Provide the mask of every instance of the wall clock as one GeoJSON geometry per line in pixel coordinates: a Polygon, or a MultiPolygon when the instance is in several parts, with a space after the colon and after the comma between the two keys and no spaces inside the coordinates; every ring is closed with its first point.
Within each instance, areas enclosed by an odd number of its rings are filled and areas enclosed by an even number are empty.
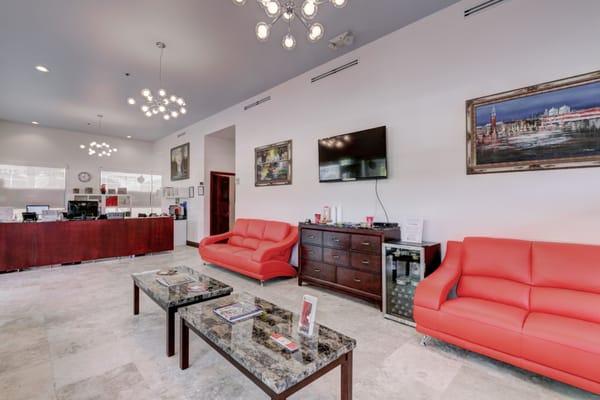
{"type": "Polygon", "coordinates": [[[80,172],[78,175],[78,177],[79,181],[85,183],[85,182],[89,182],[91,179],[91,174],[88,172],[80,172]]]}

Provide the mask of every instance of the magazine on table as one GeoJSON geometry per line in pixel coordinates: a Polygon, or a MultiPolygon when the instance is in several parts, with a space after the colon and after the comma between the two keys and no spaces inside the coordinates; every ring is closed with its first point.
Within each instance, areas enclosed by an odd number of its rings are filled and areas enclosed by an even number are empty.
{"type": "Polygon", "coordinates": [[[231,323],[233,323],[252,318],[253,317],[259,315],[263,312],[262,308],[254,304],[243,302],[234,303],[219,307],[214,309],[214,313],[218,315],[222,318],[231,323]]]}
{"type": "Polygon", "coordinates": [[[156,278],[156,281],[163,285],[167,287],[178,286],[194,282],[196,281],[190,276],[186,274],[174,274],[176,275],[164,276],[160,276],[156,278]]]}

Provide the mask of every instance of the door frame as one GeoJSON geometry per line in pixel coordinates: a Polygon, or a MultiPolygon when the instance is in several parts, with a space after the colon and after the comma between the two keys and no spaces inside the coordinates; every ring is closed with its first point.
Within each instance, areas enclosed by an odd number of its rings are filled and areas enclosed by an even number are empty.
{"type": "MultiPolygon", "coordinates": [[[[210,179],[209,188],[210,192],[209,207],[209,222],[210,236],[214,230],[213,209],[213,204],[216,200],[215,195],[216,197],[216,192],[213,187],[213,176],[221,175],[222,176],[234,176],[235,178],[235,173],[230,172],[210,171],[210,179]]],[[[235,190],[235,182],[234,184],[234,192],[235,190]]]]}

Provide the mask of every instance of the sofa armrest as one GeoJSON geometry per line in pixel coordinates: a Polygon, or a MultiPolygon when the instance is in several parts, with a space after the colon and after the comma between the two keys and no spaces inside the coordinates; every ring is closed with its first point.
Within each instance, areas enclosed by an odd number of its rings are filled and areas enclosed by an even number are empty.
{"type": "Polygon", "coordinates": [[[202,239],[199,245],[199,247],[203,247],[209,245],[225,241],[229,239],[232,235],[232,232],[227,232],[225,233],[217,235],[209,236],[208,236],[202,239]]]}
{"type": "Polygon", "coordinates": [[[447,251],[443,262],[437,270],[417,285],[414,302],[415,305],[435,310],[439,310],[442,304],[446,301],[451,290],[457,283],[460,277],[461,271],[462,242],[457,242],[449,241],[447,245],[447,251]]]}
{"type": "Polygon", "coordinates": [[[252,256],[252,260],[256,262],[263,262],[287,250],[292,247],[297,243],[298,239],[298,227],[291,227],[291,233],[284,239],[280,242],[260,247],[256,251],[252,256]]]}

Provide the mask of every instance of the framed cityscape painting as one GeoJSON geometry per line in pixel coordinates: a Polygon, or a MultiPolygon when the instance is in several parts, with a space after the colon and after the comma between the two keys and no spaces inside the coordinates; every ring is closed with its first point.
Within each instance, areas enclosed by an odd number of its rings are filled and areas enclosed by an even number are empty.
{"type": "Polygon", "coordinates": [[[467,101],[467,173],[471,174],[568,168],[593,167],[600,167],[600,70],[591,73],[475,99],[467,101]]]}
{"type": "Polygon", "coordinates": [[[292,183],[292,140],[281,142],[260,147],[255,149],[255,186],[263,186],[288,185],[292,183]]]}

